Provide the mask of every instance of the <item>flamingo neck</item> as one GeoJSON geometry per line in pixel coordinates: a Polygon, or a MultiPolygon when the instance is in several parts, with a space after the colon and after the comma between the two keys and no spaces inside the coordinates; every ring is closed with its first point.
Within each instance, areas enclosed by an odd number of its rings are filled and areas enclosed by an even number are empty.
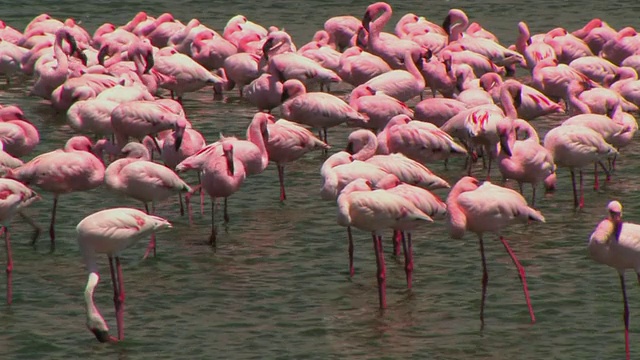
{"type": "Polygon", "coordinates": [[[57,61],[57,68],[59,72],[67,74],[69,66],[68,62],[68,58],[67,54],[63,51],[62,46],[63,39],[61,36],[57,36],[55,41],[54,48],[54,54],[57,61]]]}
{"type": "Polygon", "coordinates": [[[105,169],[104,178],[104,182],[107,188],[111,189],[115,191],[120,191],[126,189],[127,185],[122,181],[124,180],[120,177],[120,173],[123,168],[132,163],[137,161],[141,161],[140,159],[128,158],[123,159],[119,159],[113,162],[105,169]]]}
{"type": "Polygon", "coordinates": [[[248,140],[256,145],[260,151],[263,169],[267,166],[269,161],[268,154],[266,147],[266,142],[265,138],[262,133],[261,128],[260,122],[253,122],[248,130],[247,136],[248,140]]]}
{"type": "Polygon", "coordinates": [[[389,6],[384,6],[381,10],[381,15],[376,19],[370,23],[369,30],[369,38],[370,46],[375,43],[377,43],[380,39],[380,35],[382,31],[390,19],[392,15],[392,10],[389,6]]]}
{"type": "Polygon", "coordinates": [[[520,85],[513,83],[509,82],[501,86],[500,93],[500,100],[503,108],[507,117],[511,119],[518,119],[517,110],[514,103],[514,95],[521,96],[518,92],[518,88],[520,85]]]}
{"type": "Polygon", "coordinates": [[[99,280],[99,276],[96,271],[92,271],[89,275],[86,287],[84,292],[85,304],[87,314],[87,326],[99,339],[101,342],[104,337],[100,337],[99,334],[106,334],[107,339],[109,338],[108,334],[109,328],[96,306],[94,300],[94,292],[99,280]]]}
{"type": "Polygon", "coordinates": [[[465,192],[465,191],[454,186],[451,190],[449,195],[446,201],[447,206],[447,210],[450,218],[449,225],[449,231],[452,238],[457,239],[462,238],[464,234],[466,229],[467,223],[466,215],[458,203],[458,199],[459,195],[465,192]]]}
{"type": "Polygon", "coordinates": [[[420,71],[417,67],[410,53],[408,51],[404,59],[406,70],[412,75],[419,85],[419,86],[422,90],[424,88],[426,84],[423,76],[420,71]]]}
{"type": "Polygon", "coordinates": [[[355,154],[354,152],[353,159],[356,160],[365,161],[375,155],[378,147],[378,143],[376,135],[370,131],[364,130],[367,134],[364,144],[360,143],[358,149],[354,148],[355,154]]]}

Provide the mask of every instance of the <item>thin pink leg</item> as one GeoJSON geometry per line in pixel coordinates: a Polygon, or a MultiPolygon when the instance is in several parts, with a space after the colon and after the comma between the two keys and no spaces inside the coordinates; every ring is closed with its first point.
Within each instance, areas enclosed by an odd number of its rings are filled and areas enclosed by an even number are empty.
{"type": "Polygon", "coordinates": [[[414,266],[413,260],[412,249],[412,244],[411,233],[407,231],[406,240],[403,232],[402,236],[402,244],[404,252],[405,260],[405,271],[407,283],[407,288],[410,289],[412,288],[412,274],[414,266]]]}
{"type": "Polygon", "coordinates": [[[597,164],[599,164],[606,176],[606,179],[605,179],[608,183],[611,179],[611,170],[606,167],[602,161],[598,161],[597,164]]]}
{"type": "Polygon", "coordinates": [[[575,174],[574,170],[572,169],[570,169],[571,178],[572,182],[572,186],[574,199],[574,207],[577,208],[578,208],[579,204],[578,196],[576,187],[575,174]]]}
{"type": "Polygon", "coordinates": [[[227,223],[231,220],[230,219],[228,214],[227,205],[228,199],[226,196],[224,199],[224,222],[227,223]]]}
{"type": "Polygon", "coordinates": [[[280,201],[284,201],[286,200],[286,196],[284,184],[284,165],[278,164],[277,165],[278,173],[280,185],[280,201]]]}
{"type": "Polygon", "coordinates": [[[595,191],[599,190],[598,170],[598,164],[596,161],[594,164],[594,189],[595,191]]]}
{"type": "Polygon", "coordinates": [[[50,232],[51,246],[51,251],[52,253],[55,249],[55,223],[57,206],[58,198],[58,194],[55,194],[54,196],[52,214],[49,232],[50,232]]]}
{"type": "MultiPolygon", "coordinates": [[[[191,225],[193,224],[191,207],[190,202],[191,197],[196,193],[195,192],[199,190],[201,191],[202,185],[200,184],[193,187],[192,188],[192,192],[185,194],[185,200],[187,208],[187,211],[189,219],[189,224],[191,225]]],[[[204,203],[202,200],[202,204],[204,203]]]]}
{"type": "Polygon", "coordinates": [[[485,154],[488,154],[488,162],[487,177],[486,181],[490,181],[490,177],[492,164],[492,156],[490,152],[486,151],[485,150],[485,154]]]}
{"type": "Polygon", "coordinates": [[[205,194],[202,187],[201,177],[199,171],[198,174],[198,180],[199,184],[198,186],[200,197],[200,201],[201,215],[204,215],[204,210],[205,194]]]}
{"type": "Polygon", "coordinates": [[[118,300],[120,305],[119,309],[119,313],[116,314],[117,318],[118,336],[120,341],[124,340],[124,312],[125,292],[123,280],[123,274],[121,265],[119,257],[115,257],[116,266],[117,270],[118,286],[119,297],[118,300]]]}
{"type": "Polygon", "coordinates": [[[379,300],[380,308],[383,309],[387,308],[386,301],[386,269],[383,250],[382,240],[381,236],[376,236],[375,232],[372,233],[374,249],[376,254],[377,270],[377,276],[379,291],[379,300]]]}
{"type": "MultiPolygon", "coordinates": [[[[148,246],[143,257],[143,260],[147,258],[151,252],[152,250],[155,258],[156,252],[156,248],[155,233],[152,233],[150,239],[148,246]]],[[[147,214],[151,215],[147,203],[145,203],[145,209],[147,214]]]]}
{"type": "Polygon", "coordinates": [[[121,324],[120,316],[122,305],[119,286],[120,286],[119,281],[117,278],[117,274],[114,263],[114,260],[112,256],[108,256],[110,271],[114,292],[114,304],[117,322],[118,334],[118,339],[122,341],[121,331],[123,331],[121,324]]]}
{"type": "Polygon", "coordinates": [[[348,237],[348,245],[349,265],[349,271],[350,277],[353,277],[355,272],[353,262],[354,247],[352,235],[351,228],[350,226],[347,227],[348,237]]]}
{"type": "Polygon", "coordinates": [[[216,199],[212,197],[212,205],[211,214],[212,228],[210,238],[210,245],[215,248],[216,244],[216,237],[215,216],[215,209],[216,199]]]}
{"type": "Polygon", "coordinates": [[[501,235],[500,239],[511,258],[518,270],[519,276],[521,280],[525,297],[530,315],[531,321],[533,323],[535,323],[535,317],[531,303],[526,280],[526,274],[524,268],[521,264],[517,258],[515,254],[509,246],[506,240],[501,235]]]}
{"type": "Polygon", "coordinates": [[[582,169],[579,170],[580,186],[580,198],[579,207],[581,210],[584,206],[584,185],[583,174],[582,169]]]}
{"type": "Polygon", "coordinates": [[[481,324],[481,328],[485,327],[484,326],[484,308],[486,296],[486,292],[488,281],[488,273],[486,263],[486,257],[485,257],[483,241],[482,236],[479,236],[479,245],[481,256],[483,272],[482,281],[481,303],[480,316],[481,324]]]}
{"type": "Polygon", "coordinates": [[[401,244],[403,236],[402,232],[398,230],[394,230],[393,233],[393,252],[395,256],[399,256],[401,252],[401,244]]]}
{"type": "Polygon", "coordinates": [[[180,216],[184,216],[184,206],[183,202],[182,193],[179,193],[178,196],[179,196],[180,212],[180,216]]]}
{"type": "Polygon", "coordinates": [[[630,356],[629,333],[629,311],[627,297],[626,292],[626,288],[624,279],[624,275],[621,273],[619,274],[623,298],[624,306],[623,318],[625,329],[625,344],[626,360],[630,360],[630,356]]]}
{"type": "Polygon", "coordinates": [[[5,226],[1,228],[5,231],[5,241],[7,257],[7,265],[6,269],[7,281],[7,303],[9,306],[12,302],[12,275],[13,265],[11,248],[9,232],[8,228],[5,226]]]}

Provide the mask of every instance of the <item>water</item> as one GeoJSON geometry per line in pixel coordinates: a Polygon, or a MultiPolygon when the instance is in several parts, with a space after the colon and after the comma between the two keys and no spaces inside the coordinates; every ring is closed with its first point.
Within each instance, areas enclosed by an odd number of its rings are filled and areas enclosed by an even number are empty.
{"type": "MultiPolygon", "coordinates": [[[[335,204],[319,201],[321,153],[311,154],[286,168],[287,203],[279,204],[277,174],[273,166],[245,183],[243,189],[229,200],[230,224],[220,232],[216,252],[207,243],[211,222],[209,205],[204,216],[196,213],[193,227],[177,211],[177,198],[158,205],[157,213],[170,219],[176,228],[158,236],[158,258],[140,261],[146,243],[142,242],[123,255],[126,296],[126,341],[115,345],[98,344],[86,328],[82,296],[87,276],[75,240],[75,225],[87,215],[108,206],[140,206],[133,200],[113,196],[104,189],[62,196],[59,201],[56,251],[51,255],[45,230],[35,250],[29,246],[30,228],[18,220],[12,228],[14,252],[14,305],[0,307],[0,356],[4,358],[240,358],[245,359],[286,358],[546,359],[622,359],[624,351],[621,296],[616,271],[591,261],[586,254],[586,242],[610,198],[622,199],[628,221],[640,220],[636,160],[640,147],[636,143],[625,149],[613,181],[597,192],[591,191],[591,177],[587,177],[586,206],[574,213],[568,172],[560,170],[558,191],[537,201],[548,222],[544,225],[514,226],[505,233],[526,269],[537,323],[531,326],[517,273],[500,243],[489,238],[485,241],[490,273],[484,328],[481,332],[479,318],[481,266],[475,236],[467,235],[464,240],[449,240],[442,223],[434,224],[414,234],[415,268],[413,290],[406,291],[402,261],[389,255],[390,241],[386,241],[389,309],[378,311],[375,260],[369,235],[356,230],[356,277],[348,279],[345,229],[335,224],[335,204]]],[[[122,25],[141,9],[155,15],[168,11],[185,23],[194,16],[220,32],[231,16],[241,13],[260,24],[285,27],[300,46],[331,16],[349,14],[362,17],[368,1],[265,1],[249,5],[217,1],[137,1],[56,1],[23,1],[20,6],[0,2],[2,20],[21,30],[32,18],[44,11],[60,19],[75,17],[91,32],[104,21],[122,25]]],[[[411,1],[394,4],[393,23],[405,12],[413,12],[439,23],[451,6],[461,8],[508,44],[515,40],[517,21],[526,20],[534,33],[561,26],[574,30],[597,15],[616,27],[637,26],[638,3],[634,1],[603,2],[599,1],[441,1],[421,2],[411,1]]],[[[209,89],[185,96],[184,105],[189,119],[212,142],[221,133],[242,137],[254,111],[233,92],[225,93],[225,101],[213,101],[209,89]]],[[[72,133],[63,114],[56,114],[45,101],[26,96],[31,80],[0,86],[0,103],[17,103],[40,129],[42,141],[36,152],[40,153],[60,147],[72,133]]],[[[104,275],[95,299],[112,332],[116,332],[111,289],[105,258],[99,262],[104,275]]],[[[638,356],[639,290],[629,281],[632,355],[638,356]]],[[[26,211],[46,230],[52,203],[51,195],[44,194],[44,199],[26,211]]],[[[462,176],[462,159],[455,159],[447,171],[438,163],[429,167],[452,183],[462,176]]],[[[344,147],[349,129],[340,127],[328,133],[335,151],[344,147]]],[[[541,136],[562,117],[535,120],[541,136]]],[[[344,96],[349,88],[340,87],[337,94],[344,96]]]]}

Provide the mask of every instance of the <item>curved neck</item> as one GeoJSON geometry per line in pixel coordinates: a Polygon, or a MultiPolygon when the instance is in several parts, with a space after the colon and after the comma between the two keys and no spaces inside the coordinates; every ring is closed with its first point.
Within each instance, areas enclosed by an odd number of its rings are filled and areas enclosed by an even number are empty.
{"type": "Polygon", "coordinates": [[[106,169],[104,175],[104,182],[107,187],[117,191],[121,189],[126,187],[119,175],[123,168],[128,165],[132,163],[141,160],[132,158],[126,158],[122,159],[119,159],[110,164],[106,169]]]}
{"type": "Polygon", "coordinates": [[[354,151],[353,160],[359,160],[364,161],[370,158],[375,155],[378,147],[378,143],[376,135],[372,132],[367,130],[362,130],[363,135],[366,131],[366,139],[364,142],[360,140],[356,142],[358,149],[354,144],[354,151]]]}
{"type": "Polygon", "coordinates": [[[447,211],[450,218],[449,224],[450,228],[449,227],[450,234],[452,238],[457,239],[461,238],[464,234],[466,227],[466,216],[458,204],[457,200],[459,195],[464,192],[454,186],[451,191],[447,198],[446,203],[447,207],[447,211]]]}
{"type": "Polygon", "coordinates": [[[417,67],[410,53],[411,52],[406,52],[404,60],[406,69],[414,78],[420,85],[420,89],[425,87],[425,81],[423,76],[419,69],[417,67]]]}
{"type": "Polygon", "coordinates": [[[513,119],[518,118],[517,114],[517,110],[514,103],[514,96],[521,96],[520,93],[521,86],[515,83],[509,82],[505,82],[502,86],[500,90],[500,100],[505,112],[505,114],[508,118],[513,119]]]}
{"type": "Polygon", "coordinates": [[[62,48],[63,36],[58,36],[55,41],[54,48],[54,54],[56,59],[58,63],[57,67],[58,71],[66,73],[68,70],[68,58],[66,54],[62,48]]]}
{"type": "Polygon", "coordinates": [[[520,119],[515,119],[514,122],[514,129],[516,129],[516,131],[523,131],[526,133],[527,139],[531,139],[537,143],[539,143],[540,142],[539,137],[536,130],[532,127],[530,123],[524,120],[520,119]]]}
{"type": "Polygon", "coordinates": [[[259,148],[261,156],[263,166],[266,167],[269,160],[265,142],[266,142],[265,136],[261,130],[261,122],[253,121],[248,129],[247,133],[247,137],[249,141],[253,143],[259,148]]]}
{"type": "Polygon", "coordinates": [[[379,41],[380,34],[392,16],[392,12],[391,8],[387,6],[383,6],[380,10],[381,13],[379,17],[370,23],[369,30],[369,42],[372,43],[379,41]]]}

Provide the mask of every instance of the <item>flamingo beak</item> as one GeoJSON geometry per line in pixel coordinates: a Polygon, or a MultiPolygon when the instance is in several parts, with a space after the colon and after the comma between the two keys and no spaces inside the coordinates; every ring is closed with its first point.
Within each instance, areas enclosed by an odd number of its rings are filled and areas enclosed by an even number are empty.
{"type": "Polygon", "coordinates": [[[352,142],[349,142],[346,147],[345,151],[348,152],[348,153],[353,155],[354,153],[354,147],[352,142]]]}
{"type": "Polygon", "coordinates": [[[180,127],[175,130],[175,149],[177,152],[180,148],[183,138],[183,136],[185,129],[184,127],[180,127]]]}
{"type": "Polygon", "coordinates": [[[233,176],[235,172],[234,162],[233,161],[233,157],[231,156],[227,156],[227,161],[228,171],[230,176],[233,176]]]}
{"type": "Polygon", "coordinates": [[[106,343],[110,342],[111,343],[115,343],[119,340],[112,336],[110,336],[108,331],[101,330],[97,329],[93,328],[95,329],[90,329],[96,337],[98,341],[102,343],[106,343]]]}
{"type": "Polygon", "coordinates": [[[104,61],[106,56],[108,52],[108,46],[103,46],[99,51],[97,57],[98,63],[103,66],[104,66],[104,61]]]}
{"type": "Polygon", "coordinates": [[[148,74],[150,70],[151,70],[155,63],[154,62],[153,52],[151,51],[149,51],[145,57],[146,62],[146,66],[143,73],[146,74],[148,74]]]}
{"type": "Polygon", "coordinates": [[[512,153],[510,148],[507,134],[501,134],[500,137],[500,143],[501,151],[502,151],[509,156],[512,156],[512,153]]]}
{"type": "Polygon", "coordinates": [[[369,31],[369,28],[372,18],[369,12],[367,10],[364,15],[361,22],[363,27],[368,31],[369,31]]]}

